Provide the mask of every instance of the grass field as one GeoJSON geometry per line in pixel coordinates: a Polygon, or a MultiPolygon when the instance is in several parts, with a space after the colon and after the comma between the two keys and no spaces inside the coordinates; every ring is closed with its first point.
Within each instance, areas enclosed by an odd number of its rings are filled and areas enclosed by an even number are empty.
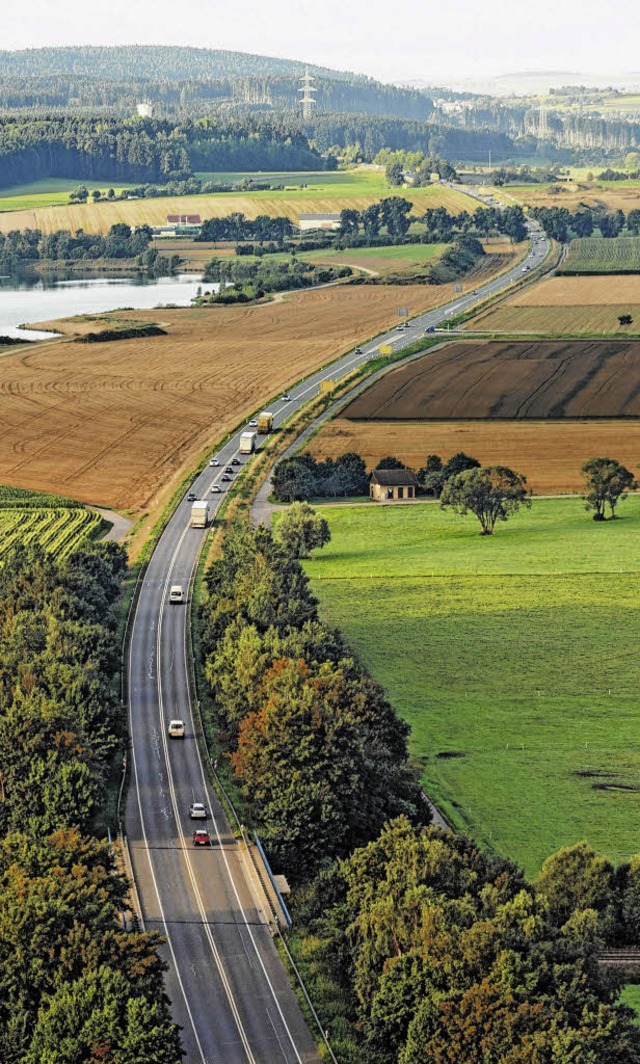
{"type": "Polygon", "coordinates": [[[390,189],[386,184],[383,170],[356,170],[349,173],[308,175],[308,187],[304,189],[296,187],[279,192],[226,193],[150,199],[124,200],[118,202],[23,209],[0,214],[0,231],[6,232],[12,229],[38,228],[47,233],[62,229],[74,231],[80,228],[89,233],[106,233],[112,224],[124,222],[130,225],[163,225],[169,213],[199,213],[202,218],[221,217],[238,210],[251,219],[263,214],[289,217],[296,222],[301,213],[336,213],[345,208],[362,210],[370,204],[390,195],[403,195],[414,204],[414,213],[423,213],[426,208],[442,206],[455,213],[468,209],[469,200],[464,194],[436,185],[422,189],[390,189]]]}
{"type": "Polygon", "coordinates": [[[637,644],[640,638],[639,558],[640,498],[634,496],[620,505],[621,520],[598,526],[585,512],[580,499],[542,500],[498,528],[493,538],[479,537],[477,520],[441,512],[437,504],[326,508],[333,539],[306,567],[326,619],[339,627],[412,727],[412,749],[423,765],[425,789],[459,828],[468,829],[483,844],[520,862],[533,875],[550,852],[584,838],[617,861],[639,851],[640,770],[637,644]]]}
{"type": "Polygon", "coordinates": [[[571,240],[567,257],[557,268],[557,274],[609,274],[640,273],[640,237],[621,237],[613,238],[591,237],[571,240]]]}
{"type": "Polygon", "coordinates": [[[77,180],[57,178],[51,178],[32,182],[27,184],[0,189],[0,212],[11,211],[29,211],[38,208],[69,204],[69,193],[82,183],[90,192],[97,188],[105,194],[111,186],[117,194],[122,190],[110,184],[91,181],[79,178],[77,180]]]}
{"type": "Polygon", "coordinates": [[[476,457],[483,465],[504,464],[525,474],[530,488],[537,494],[577,493],[582,490],[581,465],[593,455],[611,455],[636,472],[640,463],[640,420],[542,421],[426,421],[365,422],[336,418],[328,423],[306,448],[317,458],[335,457],[350,450],[360,454],[372,470],[384,456],[393,455],[415,470],[424,466],[427,455],[435,453],[446,459],[461,451],[476,457]]]}
{"type": "Polygon", "coordinates": [[[0,566],[5,554],[18,545],[39,544],[56,557],[63,558],[84,541],[98,532],[102,525],[102,520],[99,514],[81,507],[69,500],[15,489],[10,487],[0,487],[0,566]]]}
{"type": "Polygon", "coordinates": [[[640,331],[640,275],[629,274],[623,275],[608,274],[574,277],[554,277],[524,289],[463,325],[464,331],[512,332],[562,334],[598,333],[623,336],[640,331]],[[634,322],[631,326],[620,326],[617,316],[631,312],[634,322]]]}

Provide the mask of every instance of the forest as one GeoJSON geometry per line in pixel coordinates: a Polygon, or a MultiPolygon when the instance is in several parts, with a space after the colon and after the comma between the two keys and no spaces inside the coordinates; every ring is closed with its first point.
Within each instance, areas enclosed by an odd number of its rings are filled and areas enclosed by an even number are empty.
{"type": "Polygon", "coordinates": [[[311,148],[305,135],[294,123],[258,116],[248,116],[243,120],[210,118],[178,123],[151,119],[101,119],[94,117],[50,116],[39,118],[13,116],[0,118],[0,188],[52,176],[119,182],[160,182],[187,178],[193,170],[294,170],[323,169],[323,163],[317,151],[311,148]]]}
{"type": "Polygon", "coordinates": [[[60,562],[37,546],[15,548],[4,558],[0,574],[0,925],[0,1058],[4,1064],[37,1064],[55,1058],[64,1044],[66,1060],[108,1060],[114,1064],[153,1059],[158,1064],[175,1064],[180,1052],[178,1030],[170,1019],[162,981],[164,967],[157,953],[160,936],[125,929],[116,917],[126,906],[127,884],[116,869],[110,846],[92,835],[98,815],[104,817],[110,779],[125,737],[125,720],[115,680],[120,660],[116,606],[126,565],[125,552],[113,542],[80,547],[60,562]]]}

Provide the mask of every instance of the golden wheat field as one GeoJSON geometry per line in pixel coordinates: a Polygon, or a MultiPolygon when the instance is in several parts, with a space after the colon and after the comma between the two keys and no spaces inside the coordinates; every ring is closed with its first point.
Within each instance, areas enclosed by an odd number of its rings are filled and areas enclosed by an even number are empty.
{"type": "Polygon", "coordinates": [[[467,331],[480,331],[516,333],[591,334],[599,333],[623,336],[640,331],[640,275],[605,275],[586,277],[554,277],[523,290],[464,325],[467,331]],[[618,315],[631,313],[634,320],[631,326],[619,326],[618,315]]]}
{"type": "Polygon", "coordinates": [[[585,422],[580,421],[472,422],[355,422],[340,417],[328,424],[308,445],[307,450],[318,458],[333,457],[351,450],[361,454],[370,470],[385,456],[393,454],[414,470],[423,467],[427,454],[439,454],[444,460],[461,450],[475,457],[484,465],[506,465],[526,475],[529,486],[536,494],[579,493],[583,483],[580,467],[586,459],[598,455],[612,456],[637,473],[640,463],[640,421],[609,420],[585,422]]]}
{"type": "MultiPolygon", "coordinates": [[[[58,340],[9,352],[0,361],[0,483],[47,490],[116,509],[154,509],[204,451],[243,418],[294,381],[396,321],[400,304],[414,313],[453,298],[453,286],[377,287],[332,287],[293,295],[280,302],[245,308],[211,307],[117,313],[118,318],[161,322],[169,335],[86,345],[58,340]]],[[[67,335],[96,330],[96,321],[64,324],[67,335]]]]}
{"type": "Polygon", "coordinates": [[[629,210],[640,208],[640,184],[619,186],[613,185],[591,185],[584,183],[569,182],[559,185],[531,185],[511,186],[507,189],[509,196],[528,206],[553,207],[564,207],[574,212],[582,205],[594,206],[603,205],[609,210],[622,209],[626,214],[629,210]]]}
{"type": "MultiPolygon", "coordinates": [[[[241,212],[251,219],[263,214],[271,216],[286,216],[296,223],[301,213],[335,213],[347,208],[361,211],[387,194],[361,192],[334,194],[329,189],[326,194],[303,197],[285,192],[242,194],[231,193],[117,201],[112,203],[92,203],[45,207],[22,211],[0,212],[0,232],[29,228],[49,233],[59,230],[83,230],[90,233],[106,233],[113,224],[123,222],[129,225],[164,225],[168,214],[179,213],[199,214],[203,219],[226,216],[234,212],[241,212]]],[[[414,202],[414,213],[422,214],[427,207],[446,207],[452,214],[468,210],[468,197],[454,190],[434,186],[421,189],[398,191],[414,202]]]]}

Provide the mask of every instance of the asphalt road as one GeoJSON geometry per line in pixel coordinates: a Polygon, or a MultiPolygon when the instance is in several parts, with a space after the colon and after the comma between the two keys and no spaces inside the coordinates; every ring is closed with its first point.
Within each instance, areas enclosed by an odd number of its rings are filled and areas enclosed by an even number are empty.
{"type": "MultiPolygon", "coordinates": [[[[272,940],[244,866],[245,857],[208,782],[194,735],[194,718],[189,693],[185,606],[168,604],[169,585],[189,587],[205,530],[189,528],[191,503],[185,498],[178,506],[156,548],[143,580],[133,623],[128,666],[131,749],[131,778],[126,811],[126,829],[145,928],[160,931],[168,940],[162,951],[168,965],[166,986],[175,1020],[181,1025],[187,1064],[263,1064],[319,1062],[320,1058],[272,940]],[[213,846],[194,849],[191,839],[194,828],[203,824],[189,820],[188,804],[194,800],[207,803],[213,846]],[[185,739],[169,739],[166,728],[173,717],[186,721],[185,739]]],[[[537,230],[527,262],[472,292],[461,293],[453,303],[414,318],[405,329],[389,331],[290,389],[290,399],[271,403],[275,427],[316,393],[322,380],[339,378],[377,353],[380,343],[391,343],[395,351],[414,343],[431,326],[438,328],[450,318],[522,278],[524,265],[532,269],[546,257],[550,242],[537,230]]],[[[239,455],[239,432],[216,455],[220,465],[204,469],[191,487],[199,499],[209,498],[214,513],[224,495],[209,492],[231,459],[239,455]]]]}

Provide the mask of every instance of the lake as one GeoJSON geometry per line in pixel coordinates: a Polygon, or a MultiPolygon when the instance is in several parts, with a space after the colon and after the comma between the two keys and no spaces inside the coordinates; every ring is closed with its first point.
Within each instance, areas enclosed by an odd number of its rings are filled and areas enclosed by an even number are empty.
{"type": "MultiPolygon", "coordinates": [[[[100,313],[126,307],[138,310],[154,308],[162,304],[188,306],[202,284],[201,279],[190,274],[154,279],[131,277],[112,277],[99,275],[78,277],[59,275],[36,279],[32,278],[21,279],[0,277],[0,335],[36,340],[52,337],[55,333],[19,328],[28,323],[63,318],[75,315],[100,313]]],[[[215,286],[208,284],[209,290],[215,286]]]]}

